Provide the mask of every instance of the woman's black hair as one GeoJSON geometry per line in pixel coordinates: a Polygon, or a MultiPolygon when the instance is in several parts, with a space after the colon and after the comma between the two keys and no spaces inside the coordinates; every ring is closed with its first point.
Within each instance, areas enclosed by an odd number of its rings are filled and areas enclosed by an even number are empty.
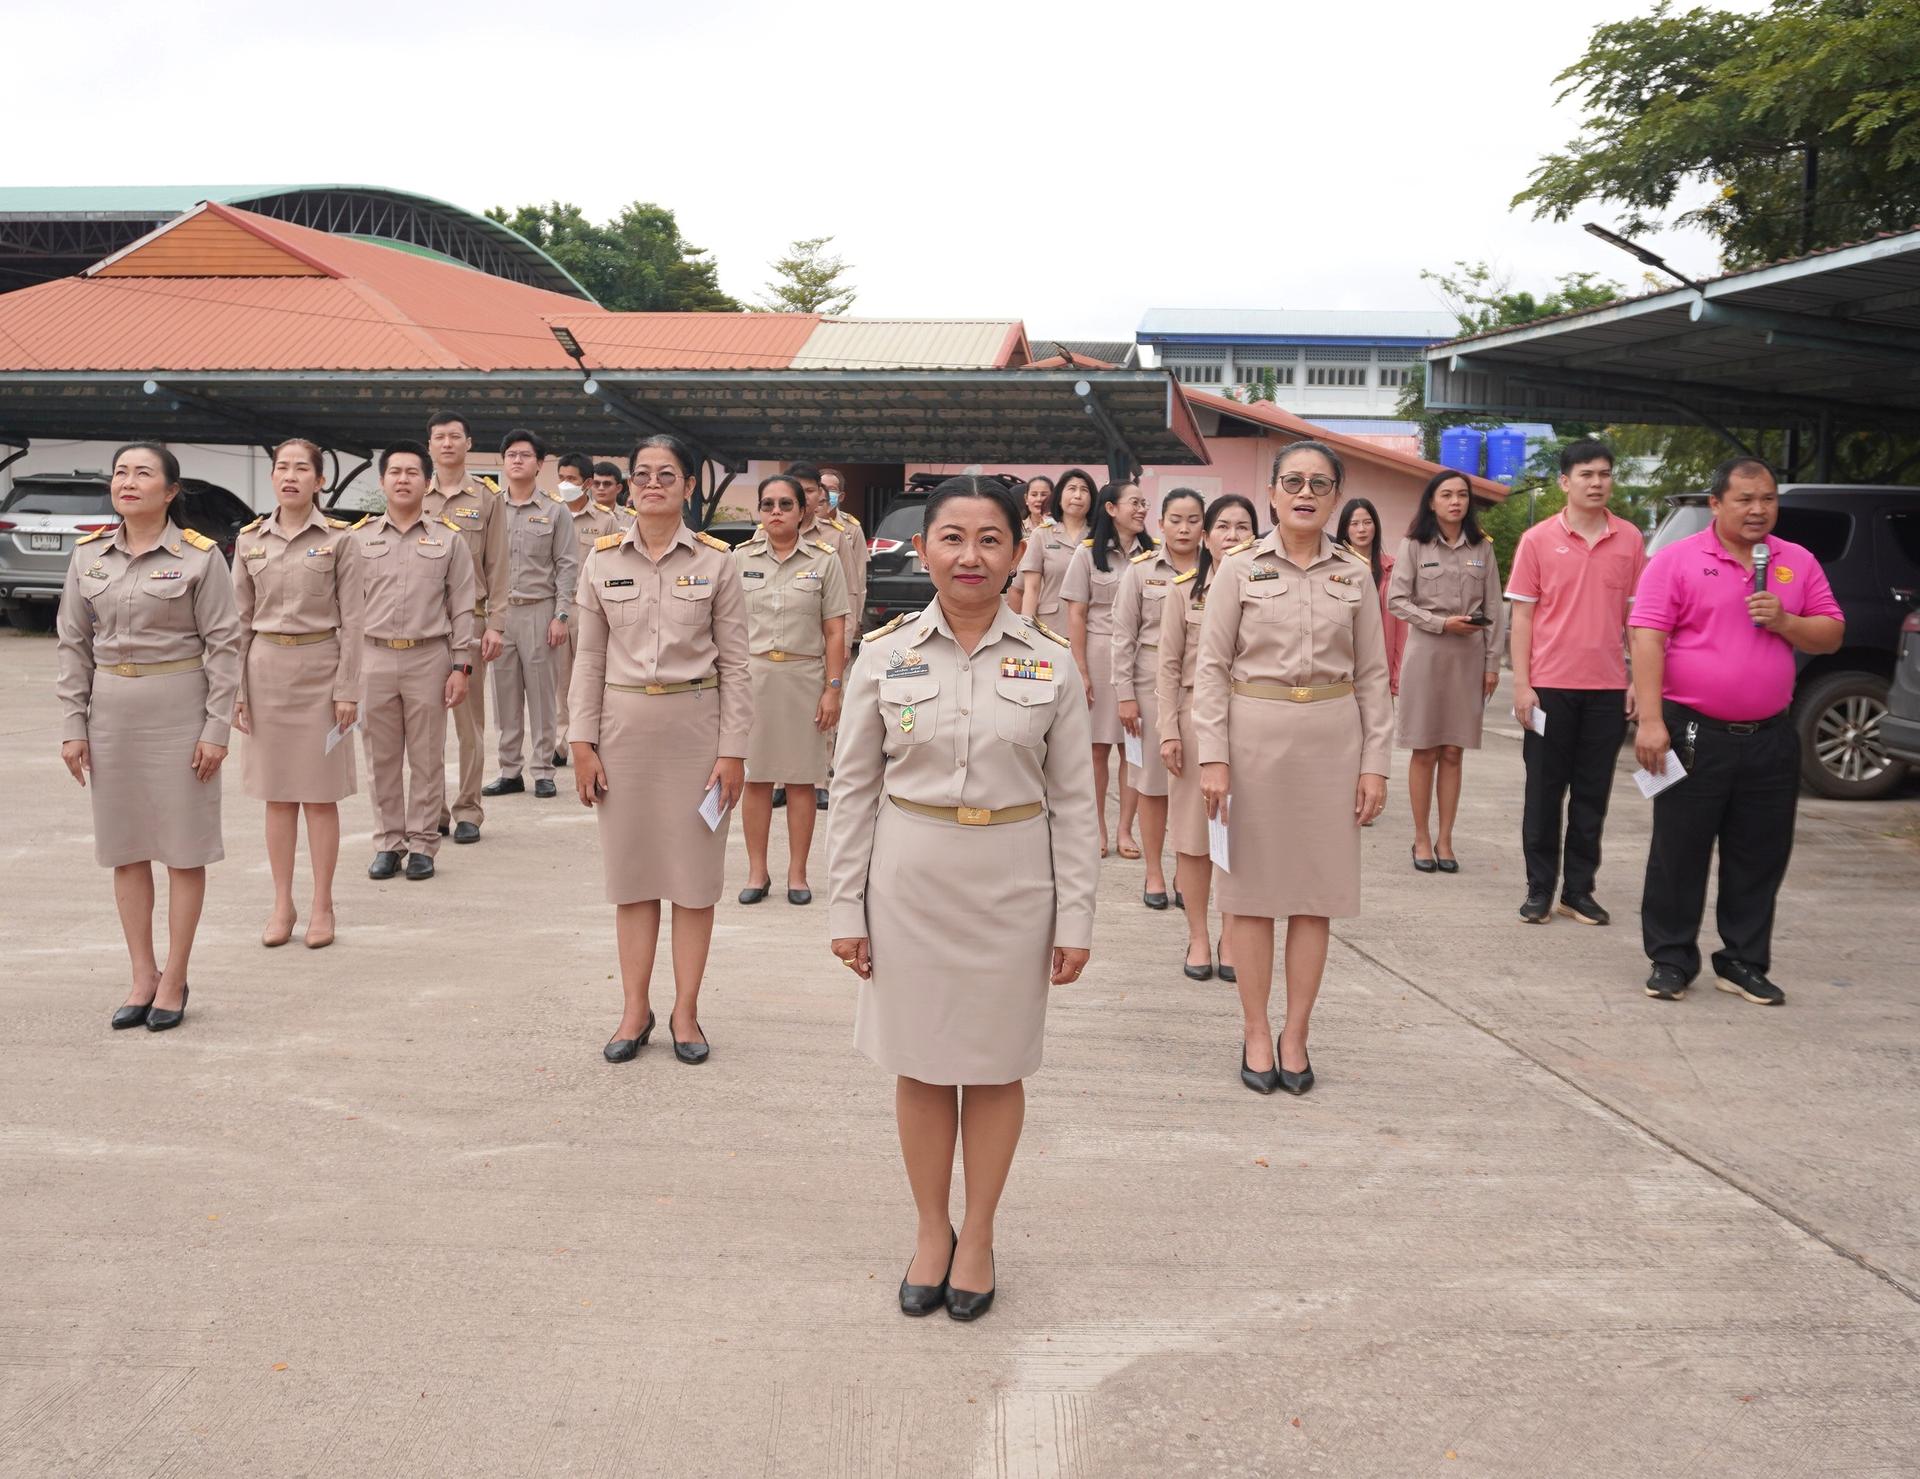
{"type": "Polygon", "coordinates": [[[1471,483],[1466,474],[1451,470],[1443,470],[1432,477],[1422,491],[1415,515],[1408,528],[1408,537],[1416,543],[1426,543],[1440,539],[1439,521],[1433,510],[1433,496],[1442,485],[1456,479],[1468,483],[1469,499],[1462,527],[1466,543],[1471,546],[1483,542],[1487,537],[1478,525],[1471,497],[1471,483]]]}
{"type": "MultiPolygon", "coordinates": [[[[128,452],[137,450],[151,452],[159,459],[166,484],[170,487],[177,487],[181,480],[181,469],[176,455],[163,445],[150,441],[138,441],[123,445],[115,451],[108,466],[115,467],[122,456],[128,452]]],[[[182,502],[177,498],[168,502],[166,514],[169,521],[180,524],[174,514],[182,502]]]]}
{"type": "MultiPolygon", "coordinates": [[[[1111,553],[1118,553],[1124,558],[1140,551],[1131,552],[1121,549],[1112,510],[1125,489],[1138,487],[1132,482],[1110,483],[1100,489],[1095,503],[1091,529],[1091,555],[1094,565],[1103,573],[1109,570],[1108,558],[1111,553]]],[[[1143,527],[1138,536],[1139,549],[1150,550],[1157,548],[1156,543],[1143,527]]]]}
{"type": "Polygon", "coordinates": [[[804,511],[806,504],[806,495],[798,479],[788,473],[775,473],[761,480],[756,491],[756,501],[755,506],[757,511],[768,488],[776,484],[784,484],[791,490],[800,509],[804,511]]]}
{"type": "Polygon", "coordinates": [[[1063,522],[1065,517],[1061,500],[1062,493],[1068,483],[1077,477],[1084,482],[1089,492],[1089,508],[1087,518],[1091,521],[1097,500],[1099,485],[1093,477],[1083,469],[1075,467],[1064,472],[1054,484],[1046,513],[1058,523],[1063,522]]]}
{"type": "Polygon", "coordinates": [[[636,444],[629,459],[630,467],[642,450],[657,448],[668,451],[673,457],[683,476],[690,480],[697,479],[700,459],[683,440],[673,434],[662,433],[649,436],[636,444]]]}
{"type": "Polygon", "coordinates": [[[1005,520],[1010,537],[1017,543],[1023,538],[1022,527],[1024,512],[1007,486],[995,478],[977,475],[955,475],[938,484],[929,496],[924,511],[923,536],[932,529],[937,511],[947,502],[957,499],[984,499],[994,504],[1005,520]]]}
{"type": "Polygon", "coordinates": [[[1254,535],[1258,537],[1259,523],[1257,510],[1250,499],[1238,493],[1227,493],[1216,497],[1206,509],[1203,518],[1203,536],[1199,552],[1194,581],[1196,598],[1204,593],[1210,581],[1214,563],[1211,548],[1204,537],[1212,532],[1222,514],[1228,509],[1237,507],[1246,511],[1254,535]]]}
{"type": "Polygon", "coordinates": [[[1164,495],[1160,509],[1160,514],[1163,521],[1171,504],[1177,500],[1190,499],[1200,506],[1204,518],[1206,505],[1203,497],[1197,490],[1189,487],[1179,487],[1173,489],[1164,495]]]}
{"type": "Polygon", "coordinates": [[[1337,527],[1336,538],[1338,542],[1351,548],[1349,529],[1352,518],[1358,512],[1364,512],[1370,516],[1374,525],[1374,537],[1369,553],[1370,564],[1376,587],[1383,582],[1381,549],[1382,543],[1382,527],[1379,515],[1373,504],[1367,498],[1357,497],[1343,505],[1337,527]]]}

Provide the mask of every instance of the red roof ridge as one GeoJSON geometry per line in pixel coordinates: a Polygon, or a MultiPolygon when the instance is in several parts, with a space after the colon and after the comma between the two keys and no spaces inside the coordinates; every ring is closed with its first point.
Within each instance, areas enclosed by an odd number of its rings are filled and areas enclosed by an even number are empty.
{"type": "Polygon", "coordinates": [[[422,326],[389,298],[362,278],[347,278],[344,284],[386,320],[389,326],[419,347],[443,369],[462,369],[466,363],[445,345],[430,331],[422,326]]]}

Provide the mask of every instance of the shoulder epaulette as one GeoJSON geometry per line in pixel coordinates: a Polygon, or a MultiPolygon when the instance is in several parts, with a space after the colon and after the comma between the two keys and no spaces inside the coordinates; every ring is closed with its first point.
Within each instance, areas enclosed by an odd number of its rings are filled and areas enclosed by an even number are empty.
{"type": "Polygon", "coordinates": [[[264,526],[267,521],[268,516],[263,514],[241,528],[240,533],[252,533],[264,526]]]}
{"type": "Polygon", "coordinates": [[[1140,564],[1153,558],[1159,553],[1158,549],[1147,549],[1130,558],[1129,564],[1140,564]]]}
{"type": "Polygon", "coordinates": [[[100,539],[109,537],[118,531],[119,525],[113,525],[85,535],[76,541],[76,546],[92,542],[100,539]]]}
{"type": "Polygon", "coordinates": [[[1370,561],[1347,543],[1336,543],[1334,553],[1370,569],[1370,561]]]}
{"type": "Polygon", "coordinates": [[[635,512],[630,506],[615,504],[614,511],[617,516],[632,519],[637,517],[635,512]]]}
{"type": "Polygon", "coordinates": [[[902,625],[908,618],[909,613],[902,613],[878,628],[863,634],[861,641],[870,641],[886,636],[902,625]]]}
{"type": "Polygon", "coordinates": [[[709,547],[724,552],[730,552],[731,548],[726,542],[704,531],[695,532],[694,538],[709,547]]]}
{"type": "Polygon", "coordinates": [[[557,503],[566,504],[571,501],[562,496],[558,491],[552,490],[547,490],[547,496],[557,503]]]}
{"type": "Polygon", "coordinates": [[[211,550],[216,547],[216,542],[205,535],[193,530],[187,529],[182,531],[182,538],[191,546],[202,551],[211,550]]]}
{"type": "Polygon", "coordinates": [[[438,521],[448,528],[456,532],[460,532],[460,526],[450,519],[441,514],[438,521]]]}
{"type": "Polygon", "coordinates": [[[1037,527],[1042,528],[1048,528],[1055,527],[1055,520],[1049,515],[1043,517],[1037,527]]]}
{"type": "Polygon", "coordinates": [[[1082,547],[1092,547],[1094,539],[1090,536],[1082,539],[1081,543],[1082,547]]]}
{"type": "Polygon", "coordinates": [[[1199,571],[1197,566],[1177,575],[1172,583],[1176,585],[1193,581],[1199,571]]]}
{"type": "Polygon", "coordinates": [[[824,541],[816,540],[813,543],[816,548],[825,553],[836,553],[834,546],[824,541]]]}
{"type": "Polygon", "coordinates": [[[475,478],[478,483],[489,491],[498,494],[500,490],[497,482],[487,476],[481,475],[475,478]]]}
{"type": "Polygon", "coordinates": [[[1036,619],[1031,619],[1031,625],[1035,630],[1062,646],[1067,648],[1071,645],[1068,638],[1054,631],[1036,619]]]}
{"type": "Polygon", "coordinates": [[[610,549],[615,547],[624,541],[625,537],[624,533],[611,533],[597,538],[594,542],[593,548],[597,551],[610,549]]]}
{"type": "Polygon", "coordinates": [[[1257,542],[1257,536],[1247,539],[1229,549],[1226,553],[1231,556],[1251,549],[1257,542]]]}
{"type": "Polygon", "coordinates": [[[326,521],[329,527],[336,529],[347,529],[353,526],[346,520],[327,516],[326,521]]]}
{"type": "Polygon", "coordinates": [[[376,517],[375,513],[369,512],[356,522],[350,526],[352,530],[356,530],[368,523],[376,517]]]}
{"type": "Polygon", "coordinates": [[[846,527],[840,516],[837,513],[825,521],[837,531],[844,531],[846,527]]]}

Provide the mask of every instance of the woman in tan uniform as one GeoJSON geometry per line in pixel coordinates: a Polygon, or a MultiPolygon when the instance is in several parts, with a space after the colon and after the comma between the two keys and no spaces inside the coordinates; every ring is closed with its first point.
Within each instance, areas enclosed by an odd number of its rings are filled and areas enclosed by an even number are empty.
{"type": "Polygon", "coordinates": [[[1134,776],[1142,849],[1146,858],[1143,904],[1159,911],[1169,907],[1163,863],[1167,827],[1169,780],[1158,746],[1158,706],[1155,693],[1163,606],[1176,578],[1196,567],[1205,503],[1194,489],[1174,489],[1163,500],[1161,511],[1162,546],[1136,554],[1123,571],[1111,612],[1112,681],[1122,730],[1139,742],[1142,761],[1134,776]]]}
{"type": "Polygon", "coordinates": [[[579,636],[570,701],[570,748],[578,794],[584,806],[597,807],[608,898],[614,905],[625,1009],[604,1053],[609,1062],[629,1062],[648,1039],[654,1024],[649,992],[664,899],[672,902],[675,999],[669,1026],[678,1060],[698,1065],[710,1056],[697,1008],[724,868],[727,820],[742,791],[752,712],[746,616],[739,575],[725,542],[687,529],[681,509],[697,489],[697,458],[677,438],[655,435],[634,450],[630,481],[636,517],[623,533],[598,539],[581,574],[577,599],[579,636]],[[704,797],[718,786],[721,821],[711,830],[699,813],[704,797]]]}
{"type": "MultiPolygon", "coordinates": [[[[1128,560],[1155,547],[1144,531],[1148,511],[1144,495],[1131,483],[1106,485],[1099,494],[1091,534],[1075,554],[1060,590],[1069,615],[1067,628],[1091,713],[1090,730],[1102,857],[1107,849],[1105,806],[1109,784],[1109,755],[1124,743],[1113,679],[1112,644],[1112,604],[1128,560]]],[[[1119,808],[1117,850],[1122,858],[1136,859],[1143,855],[1132,839],[1137,798],[1124,754],[1119,757],[1119,808]]]]}
{"type": "Polygon", "coordinates": [[[79,784],[91,787],[97,863],[114,869],[114,892],[133,974],[127,1002],[112,1015],[112,1027],[166,1030],[182,1023],[187,1003],[189,958],[205,899],[206,865],[223,858],[218,772],[225,758],[239,674],[240,627],[227,565],[214,541],[170,522],[169,507],[180,492],[180,466],[170,451],[149,442],[119,448],[113,460],[111,494],[119,528],[83,537],[75,547],[58,614],[58,695],[63,713],[61,759],[79,784]],[[168,867],[168,952],[162,965],[153,943],[154,860],[168,867]]]}
{"type": "Polygon", "coordinates": [[[346,522],[322,515],[315,501],[322,482],[322,454],[313,442],[292,438],[274,451],[273,479],[279,509],[244,528],[236,542],[233,582],[242,629],[241,678],[233,725],[245,739],[240,748],[244,791],[265,803],[267,852],[276,897],[261,943],[272,948],[289,942],[296,920],[293,885],[300,814],[305,809],[314,886],[304,945],[317,950],[335,940],[333,881],[340,846],[339,800],[355,792],[354,744],[343,738],[328,752],[328,735],[356,723],[361,681],[361,591],[346,522]]]}
{"type": "Polygon", "coordinates": [[[738,899],[745,906],[764,901],[771,887],[769,852],[773,792],[777,784],[786,787],[789,848],[786,893],[789,904],[808,905],[812,898],[807,869],[816,818],[816,788],[827,784],[833,730],[838,723],[848,645],[844,634],[850,608],[843,565],[833,545],[799,536],[806,496],[798,480],[784,473],[763,479],[758,489],[759,531],[732,554],[745,595],[753,702],[742,812],[750,876],[738,899]]]}
{"type": "Polygon", "coordinates": [[[1393,722],[1380,611],[1369,572],[1325,535],[1345,473],[1334,451],[1309,440],[1286,448],[1275,460],[1274,528],[1250,549],[1229,558],[1213,581],[1203,617],[1193,703],[1193,724],[1209,816],[1225,813],[1229,830],[1229,869],[1219,886],[1221,909],[1234,915],[1234,952],[1244,1019],[1242,1081],[1257,1092],[1306,1093],[1314,1083],[1307,1047],[1309,1019],[1324,973],[1331,919],[1359,912],[1360,826],[1383,807],[1393,722]],[[1275,921],[1285,917],[1286,1019],[1277,1045],[1269,1034],[1275,921]]]}
{"type": "Polygon", "coordinates": [[[1059,592],[1074,554],[1080,547],[1090,525],[1096,485],[1088,472],[1075,468],[1062,475],[1052,493],[1046,515],[1027,540],[1018,569],[1017,592],[1010,598],[1016,610],[1064,632],[1066,623],[1059,592]]]}
{"type": "Polygon", "coordinates": [[[1022,533],[1023,539],[1030,538],[1048,516],[1054,489],[1054,480],[1044,475],[1038,475],[1028,480],[1023,493],[1024,514],[1022,533]]]}
{"type": "Polygon", "coordinates": [[[1401,543],[1390,579],[1387,604],[1390,613],[1410,626],[1401,666],[1397,714],[1398,744],[1413,751],[1409,767],[1409,789],[1414,821],[1413,866],[1418,872],[1458,873],[1452,837],[1462,788],[1463,751],[1480,747],[1484,710],[1498,683],[1503,612],[1500,576],[1493,545],[1479,527],[1472,508],[1470,487],[1464,475],[1442,472],[1427,483],[1407,538],[1401,543]],[[1437,831],[1429,831],[1436,788],[1439,814],[1437,831]]]}
{"type": "Polygon", "coordinates": [[[1233,916],[1223,912],[1218,951],[1213,950],[1209,928],[1209,898],[1212,870],[1207,819],[1191,722],[1191,701],[1201,622],[1211,581],[1228,553],[1252,542],[1257,532],[1257,513],[1251,501],[1236,493],[1216,497],[1204,517],[1202,541],[1194,568],[1176,577],[1163,607],[1156,679],[1159,752],[1169,777],[1168,822],[1176,858],[1175,885],[1183,901],[1189,935],[1182,973],[1191,980],[1206,981],[1216,973],[1229,984],[1238,981],[1232,961],[1233,916]]]}
{"type": "Polygon", "coordinates": [[[984,1315],[994,1298],[993,1221],[1025,1115],[1023,1079],[1040,1068],[1048,987],[1077,981],[1089,957],[1098,873],[1092,796],[1085,765],[1088,721],[1078,674],[1061,640],[1017,616],[1000,596],[1020,552],[1018,503],[995,480],[959,476],[940,485],[928,500],[924,533],[914,540],[938,595],[925,610],[867,633],[853,669],[836,751],[828,829],[832,950],[861,980],[856,1032],[859,1049],[896,1077],[896,1109],[903,1155],[918,1214],[917,1247],[899,1291],[902,1311],[921,1316],[942,1305],[960,1321],[984,1315]],[[965,1220],[955,1235],[949,1209],[956,1135],[964,1138],[965,1220]]]}

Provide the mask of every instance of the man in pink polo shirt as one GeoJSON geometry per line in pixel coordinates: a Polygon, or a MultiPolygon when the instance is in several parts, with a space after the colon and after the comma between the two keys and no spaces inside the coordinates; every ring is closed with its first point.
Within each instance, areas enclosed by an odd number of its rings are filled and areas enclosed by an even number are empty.
{"type": "Polygon", "coordinates": [[[1627,611],[1646,559],[1640,530],[1607,509],[1613,490],[1613,454],[1600,440],[1570,443],[1561,454],[1560,487],[1568,499],[1563,512],[1527,531],[1517,546],[1509,582],[1514,709],[1522,724],[1526,782],[1522,834],[1528,893],[1518,912],[1525,923],[1547,923],[1559,885],[1559,912],[1584,924],[1607,925],[1611,917],[1594,897],[1604,824],[1626,722],[1634,710],[1625,657],[1627,611]],[[1536,708],[1546,721],[1544,736],[1530,728],[1536,708]],[[1565,813],[1564,869],[1562,857],[1562,809],[1565,813]]]}
{"type": "Polygon", "coordinates": [[[1641,765],[1658,774],[1673,748],[1689,774],[1657,797],[1642,905],[1643,943],[1653,968],[1645,989],[1656,999],[1679,1000],[1701,967],[1698,938],[1714,845],[1720,845],[1716,923],[1724,946],[1711,957],[1719,988],[1761,1005],[1781,1005],[1785,993],[1767,978],[1775,901],[1791,853],[1799,784],[1799,744],[1790,716],[1798,653],[1832,653],[1842,642],[1845,618],[1816,559],[1804,547],[1770,536],[1780,508],[1775,476],[1763,461],[1746,455],[1720,464],[1708,493],[1713,525],[1660,551],[1644,570],[1630,620],[1635,688],[1641,714],[1635,752],[1641,765]],[[1754,549],[1765,543],[1764,591],[1756,589],[1754,549]]]}

